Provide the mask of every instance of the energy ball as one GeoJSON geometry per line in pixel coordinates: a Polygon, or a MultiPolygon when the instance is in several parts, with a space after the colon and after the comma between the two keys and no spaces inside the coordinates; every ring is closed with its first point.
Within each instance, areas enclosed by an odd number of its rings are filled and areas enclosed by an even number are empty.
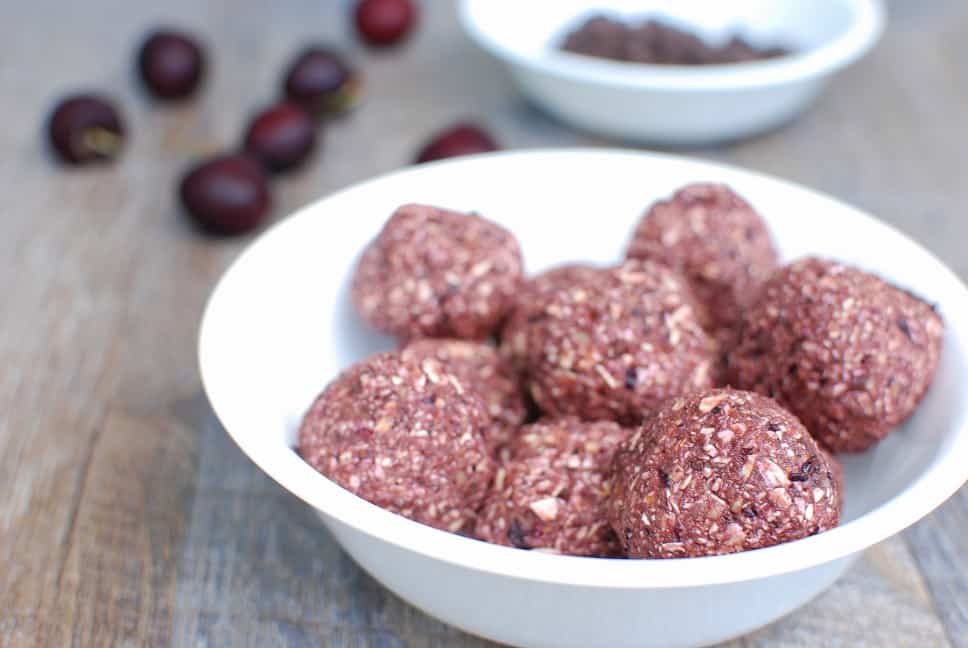
{"type": "Polygon", "coordinates": [[[715,184],[692,184],[679,189],[670,199],[658,202],[649,209],[637,227],[627,252],[627,258],[651,259],[666,264],[683,275],[696,297],[708,313],[707,325],[721,337],[727,337],[743,311],[755,298],[760,288],[778,266],[778,256],[765,223],[752,206],[726,186],[715,184]]]}
{"type": "Polygon", "coordinates": [[[526,360],[527,326],[532,317],[540,313],[543,303],[558,290],[567,289],[598,271],[595,267],[582,264],[569,264],[552,268],[529,279],[523,286],[518,296],[514,307],[501,332],[501,353],[519,370],[523,370],[526,360]]]}
{"type": "Polygon", "coordinates": [[[493,333],[512,306],[522,283],[523,262],[519,244],[509,231],[474,214],[466,214],[425,205],[408,204],[396,210],[377,237],[365,250],[358,264],[352,284],[353,303],[363,319],[376,328],[402,339],[445,337],[481,340],[493,333]]]}
{"type": "Polygon", "coordinates": [[[670,401],[617,451],[613,465],[612,490],[608,507],[609,520],[630,558],[677,558],[725,554],[770,546],[816,534],[838,525],[841,495],[824,453],[797,418],[763,395],[729,389],[712,389],[670,401]]]}
{"type": "Polygon", "coordinates": [[[739,343],[727,356],[727,377],[731,385],[767,394],[796,414],[818,441],[834,452],[861,452],[877,442],[911,415],[930,385],[938,365],[945,325],[929,304],[871,274],[831,260],[807,258],[782,268],[765,286],[757,304],[747,312],[739,331],[739,343]]]}
{"type": "Polygon", "coordinates": [[[463,389],[471,391],[483,400],[492,422],[484,431],[485,444],[493,451],[509,442],[526,415],[526,408],[516,374],[509,364],[503,359],[495,348],[486,344],[459,340],[437,339],[427,339],[411,342],[401,351],[404,359],[420,362],[428,358],[438,360],[445,370],[453,374],[459,381],[463,389]]]}
{"type": "Polygon", "coordinates": [[[567,288],[555,291],[528,320],[526,344],[526,380],[529,391],[541,410],[553,416],[573,415],[586,420],[614,420],[626,425],[638,425],[646,414],[668,398],[710,386],[717,345],[700,326],[690,292],[678,275],[658,262],[630,260],[617,267],[595,271],[567,288]]]}
{"type": "Polygon", "coordinates": [[[623,555],[620,546],[605,517],[605,508],[609,490],[608,471],[615,451],[630,431],[611,422],[582,422],[575,418],[545,420],[524,427],[510,445],[511,458],[498,467],[492,489],[478,517],[475,535],[484,541],[526,549],[538,549],[572,555],[609,557],[623,555]]]}
{"type": "Polygon", "coordinates": [[[304,460],[336,483],[373,504],[425,524],[454,533],[471,527],[493,475],[494,467],[482,435],[491,422],[483,402],[461,385],[460,381],[436,359],[408,360],[399,352],[377,354],[347,369],[325,388],[306,415],[299,431],[298,453],[304,460]]]}

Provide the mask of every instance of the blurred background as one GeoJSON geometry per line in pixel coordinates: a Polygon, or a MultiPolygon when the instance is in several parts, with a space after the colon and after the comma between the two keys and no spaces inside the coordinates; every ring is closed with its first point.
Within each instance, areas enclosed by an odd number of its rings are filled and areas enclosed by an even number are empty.
{"type": "MultiPolygon", "coordinates": [[[[71,3],[38,0],[0,6],[0,286],[0,582],[0,645],[206,645],[487,646],[425,616],[376,585],[339,550],[313,513],[257,471],[218,427],[201,393],[194,347],[201,309],[218,276],[253,236],[213,237],[192,224],[178,198],[178,183],[192,164],[210,155],[237,149],[252,117],[279,97],[283,74],[298,53],[314,42],[334,48],[359,75],[364,88],[357,108],[321,123],[315,153],[296,171],[272,179],[267,224],[336,189],[410,164],[436,135],[459,122],[475,123],[505,149],[563,146],[648,147],[580,132],[550,116],[521,96],[503,65],[477,48],[460,29],[453,1],[422,0],[410,35],[391,48],[374,48],[362,42],[352,21],[353,2],[289,0],[280,3],[171,0],[164,3],[106,0],[71,3]],[[47,143],[46,124],[58,99],[77,91],[95,91],[112,99],[126,123],[123,153],[111,163],[74,168],[60,162],[47,143]],[[205,46],[207,69],[201,86],[191,99],[171,104],[154,99],[139,80],[134,59],[147,33],[162,25],[189,31],[205,46]]],[[[968,103],[968,7],[958,0],[916,3],[887,1],[887,31],[870,54],[835,78],[813,106],[795,121],[748,139],[677,151],[758,170],[826,192],[892,223],[935,253],[963,278],[968,277],[964,207],[968,199],[965,107],[968,103]]],[[[968,523],[968,498],[963,490],[939,511],[901,536],[870,550],[849,574],[809,607],[736,645],[968,645],[968,564],[960,548],[968,523]]]]}

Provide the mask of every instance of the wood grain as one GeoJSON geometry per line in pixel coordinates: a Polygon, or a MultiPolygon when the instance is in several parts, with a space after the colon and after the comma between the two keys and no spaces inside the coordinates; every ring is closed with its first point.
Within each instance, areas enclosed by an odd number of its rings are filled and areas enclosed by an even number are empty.
{"type": "MultiPolygon", "coordinates": [[[[175,0],[160,4],[105,0],[77,3],[37,0],[5,8],[0,28],[0,241],[0,646],[65,645],[488,646],[425,616],[381,588],[340,551],[315,515],[261,474],[226,438],[201,395],[193,352],[198,318],[212,284],[247,241],[212,241],[198,236],[184,223],[172,198],[174,182],[190,158],[234,145],[247,116],[275,94],[280,69],[300,44],[325,41],[345,50],[364,70],[369,94],[358,112],[325,128],[323,153],[304,171],[275,184],[275,213],[279,216],[344,185],[405,165],[430,132],[463,116],[484,121],[508,148],[621,144],[573,132],[521,100],[502,68],[471,46],[457,29],[451,1],[428,0],[415,40],[393,53],[374,53],[357,46],[347,29],[346,2],[291,0],[281,4],[175,0]],[[45,113],[55,95],[83,87],[103,88],[120,102],[133,137],[120,165],[67,172],[51,161],[39,135],[45,113]],[[131,53],[142,33],[159,22],[189,26],[207,40],[213,70],[198,101],[162,108],[144,97],[131,73],[131,53]]],[[[889,2],[891,21],[883,42],[868,58],[836,79],[810,112],[792,125],[750,141],[695,151],[697,155],[766,171],[825,191],[878,215],[923,243],[966,278],[968,229],[964,106],[968,104],[968,6],[958,0],[911,3],[889,2]]],[[[968,531],[968,490],[908,532],[868,551],[839,583],[800,611],[730,646],[968,646],[968,560],[961,540],[968,531]]]]}
{"type": "Polygon", "coordinates": [[[916,561],[927,582],[928,587],[937,605],[937,610],[955,648],[968,647],[968,580],[965,569],[965,535],[968,528],[968,497],[963,487],[961,492],[950,500],[935,513],[913,527],[905,534],[912,549],[916,561]]]}
{"type": "Polygon", "coordinates": [[[192,430],[167,417],[140,418],[109,412],[98,435],[79,495],[79,501],[65,546],[68,551],[58,579],[58,589],[51,613],[59,623],[40,643],[47,645],[131,645],[142,642],[155,646],[168,641],[175,602],[175,579],[186,523],[184,512],[192,494],[195,436],[192,430]]]}

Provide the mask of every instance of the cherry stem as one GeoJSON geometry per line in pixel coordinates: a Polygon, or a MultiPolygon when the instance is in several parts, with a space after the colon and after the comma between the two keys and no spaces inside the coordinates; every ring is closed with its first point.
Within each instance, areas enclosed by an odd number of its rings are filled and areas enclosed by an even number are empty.
{"type": "Polygon", "coordinates": [[[83,131],[80,138],[80,142],[83,148],[102,156],[110,158],[116,156],[122,145],[122,138],[116,133],[101,127],[93,127],[83,131]]]}

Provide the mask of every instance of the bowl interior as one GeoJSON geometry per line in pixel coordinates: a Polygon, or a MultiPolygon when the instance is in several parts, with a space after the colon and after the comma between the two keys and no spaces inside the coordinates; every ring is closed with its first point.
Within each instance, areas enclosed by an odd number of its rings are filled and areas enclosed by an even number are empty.
{"type": "Polygon", "coordinates": [[[845,0],[833,0],[817,3],[805,3],[798,0],[736,0],[732,2],[708,2],[701,0],[602,0],[598,2],[583,0],[557,0],[553,2],[503,2],[499,0],[468,0],[465,5],[468,17],[481,32],[516,54],[533,58],[561,55],[557,50],[566,33],[594,14],[602,13],[635,21],[645,18],[658,18],[696,33],[711,44],[721,44],[736,32],[757,46],[782,45],[797,51],[811,50],[844,36],[855,22],[855,3],[845,0]]]}
{"type": "MultiPolygon", "coordinates": [[[[968,450],[968,400],[963,397],[968,380],[968,297],[959,280],[927,252],[892,229],[846,205],[794,185],[737,169],[664,155],[594,151],[545,151],[472,157],[405,170],[357,186],[317,202],[268,231],[236,262],[217,287],[207,308],[200,337],[200,362],[204,385],[217,415],[245,452],[275,479],[305,500],[348,523],[367,527],[374,535],[393,525],[395,542],[407,542],[403,534],[417,534],[456,556],[471,548],[498,552],[503,565],[534,556],[444,534],[381,511],[340,489],[302,462],[292,449],[301,417],[315,396],[342,369],[373,352],[393,347],[393,341],[366,328],[350,307],[347,288],[358,252],[378,231],[395,206],[408,202],[424,202],[462,210],[474,210],[512,230],[521,242],[530,273],[570,260],[611,263],[620,259],[632,229],[646,206],[690,181],[724,181],[749,200],[766,219],[785,260],[812,253],[831,256],[877,273],[937,303],[948,328],[938,378],[916,414],[887,440],[864,454],[846,457],[846,523],[836,530],[787,545],[749,553],[741,560],[757,561],[770,552],[787,552],[786,558],[768,568],[791,570],[818,558],[808,550],[843,554],[863,548],[918,520],[964,482],[968,466],[950,455],[968,450]]],[[[698,560],[737,560],[740,555],[698,560]]],[[[545,556],[557,560],[590,560],[545,556]]]]}

